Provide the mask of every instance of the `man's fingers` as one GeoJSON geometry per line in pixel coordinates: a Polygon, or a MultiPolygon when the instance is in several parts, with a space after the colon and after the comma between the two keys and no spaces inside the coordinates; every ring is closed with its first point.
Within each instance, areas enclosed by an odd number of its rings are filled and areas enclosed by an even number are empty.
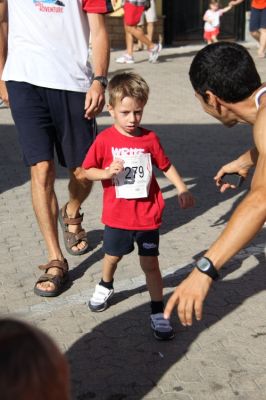
{"type": "Polygon", "coordinates": [[[198,320],[198,321],[202,319],[203,307],[203,302],[199,300],[196,300],[194,305],[195,315],[196,320],[198,320]]]}
{"type": "Polygon", "coordinates": [[[166,305],[164,312],[164,317],[165,319],[169,319],[172,312],[176,304],[177,305],[178,305],[179,297],[178,290],[176,289],[169,299],[166,305]]]}

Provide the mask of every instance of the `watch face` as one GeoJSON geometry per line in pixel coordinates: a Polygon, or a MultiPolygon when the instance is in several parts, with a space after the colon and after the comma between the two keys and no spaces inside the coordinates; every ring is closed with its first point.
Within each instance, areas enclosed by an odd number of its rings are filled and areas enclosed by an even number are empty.
{"type": "Polygon", "coordinates": [[[204,271],[208,271],[208,270],[210,267],[210,263],[207,259],[203,258],[201,258],[201,259],[197,261],[197,265],[200,270],[204,271]]]}

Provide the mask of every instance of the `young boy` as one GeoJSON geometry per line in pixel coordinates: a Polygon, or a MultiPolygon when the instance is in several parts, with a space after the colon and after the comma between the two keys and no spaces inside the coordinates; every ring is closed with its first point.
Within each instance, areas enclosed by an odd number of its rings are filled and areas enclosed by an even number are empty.
{"type": "Polygon", "coordinates": [[[205,13],[203,17],[204,22],[205,20],[204,29],[204,38],[207,42],[207,44],[210,44],[218,41],[218,39],[217,38],[220,32],[220,17],[225,13],[232,9],[232,5],[228,5],[228,6],[222,9],[219,8],[219,1],[215,0],[210,0],[209,4],[209,8],[205,13]]]}
{"type": "Polygon", "coordinates": [[[103,244],[105,254],[103,262],[103,269],[102,278],[89,302],[89,308],[95,312],[104,311],[108,306],[108,301],[114,293],[113,284],[113,278],[118,263],[123,256],[133,251],[135,240],[138,245],[140,264],[146,276],[146,280],[151,299],[151,325],[156,339],[167,340],[174,338],[173,330],[168,320],[163,319],[163,284],[158,262],[159,248],[159,228],[161,224],[164,201],[159,187],[152,170],[152,164],[164,172],[165,176],[174,184],[177,190],[179,204],[181,208],[193,207],[194,199],[174,167],[166,156],[158,138],[153,131],[140,127],[144,107],[148,99],[149,89],[147,84],[142,77],[134,73],[122,73],[114,76],[109,83],[109,102],[108,109],[114,120],[114,125],[99,134],[87,154],[83,163],[85,170],[82,177],[92,180],[101,180],[104,191],[102,221],[105,225],[103,244]]]}

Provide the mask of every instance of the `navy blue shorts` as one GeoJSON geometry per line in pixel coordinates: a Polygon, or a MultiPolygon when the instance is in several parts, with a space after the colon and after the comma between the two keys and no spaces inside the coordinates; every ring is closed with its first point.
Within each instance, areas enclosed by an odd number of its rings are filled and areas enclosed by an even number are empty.
{"type": "Polygon", "coordinates": [[[42,161],[48,161],[54,159],[54,150],[56,149],[58,160],[62,166],[70,168],[75,168],[81,165],[90,146],[95,138],[96,132],[96,126],[95,119],[87,120],[84,116],[85,93],[76,92],[39,87],[28,83],[23,82],[7,81],[7,87],[11,111],[18,132],[19,140],[22,149],[25,165],[30,166],[42,161]]]}
{"type": "Polygon", "coordinates": [[[159,230],[147,230],[141,231],[127,230],[109,227],[110,226],[105,226],[103,241],[103,249],[106,254],[119,257],[131,253],[134,249],[134,242],[136,241],[138,248],[138,254],[141,256],[159,256],[159,230]]]}
{"type": "Polygon", "coordinates": [[[250,32],[254,32],[257,31],[262,28],[262,29],[266,29],[266,8],[264,9],[259,9],[251,8],[250,18],[250,22],[249,27],[250,32]]]}

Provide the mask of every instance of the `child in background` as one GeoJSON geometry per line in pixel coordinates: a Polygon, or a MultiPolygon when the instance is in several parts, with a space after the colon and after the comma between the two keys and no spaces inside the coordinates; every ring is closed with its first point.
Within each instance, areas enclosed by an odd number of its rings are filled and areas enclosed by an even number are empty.
{"type": "Polygon", "coordinates": [[[232,5],[228,5],[227,7],[220,9],[219,6],[219,1],[215,0],[210,0],[209,4],[209,8],[205,13],[203,17],[204,22],[205,20],[204,29],[204,40],[206,40],[208,44],[210,44],[218,41],[218,39],[217,38],[220,32],[220,17],[225,13],[231,10],[232,9],[232,5]]]}
{"type": "Polygon", "coordinates": [[[134,241],[138,246],[140,264],[146,276],[146,281],[151,299],[151,309],[150,322],[155,338],[161,340],[168,340],[174,338],[174,333],[169,321],[164,319],[163,314],[164,307],[163,298],[163,283],[158,261],[159,249],[159,226],[161,225],[164,202],[160,189],[152,169],[152,164],[162,170],[164,174],[177,189],[179,207],[186,208],[194,206],[194,199],[180,176],[165,154],[158,137],[154,132],[139,126],[142,118],[144,108],[148,99],[149,87],[142,77],[134,73],[122,73],[114,76],[109,83],[109,102],[108,109],[114,120],[114,125],[106,129],[99,134],[86,156],[83,165],[82,177],[91,180],[101,180],[104,189],[102,221],[105,225],[103,247],[105,254],[103,262],[102,280],[95,286],[95,291],[89,302],[89,308],[95,312],[104,311],[108,306],[108,301],[114,293],[113,279],[118,263],[124,255],[131,253],[134,249],[134,241]]]}

